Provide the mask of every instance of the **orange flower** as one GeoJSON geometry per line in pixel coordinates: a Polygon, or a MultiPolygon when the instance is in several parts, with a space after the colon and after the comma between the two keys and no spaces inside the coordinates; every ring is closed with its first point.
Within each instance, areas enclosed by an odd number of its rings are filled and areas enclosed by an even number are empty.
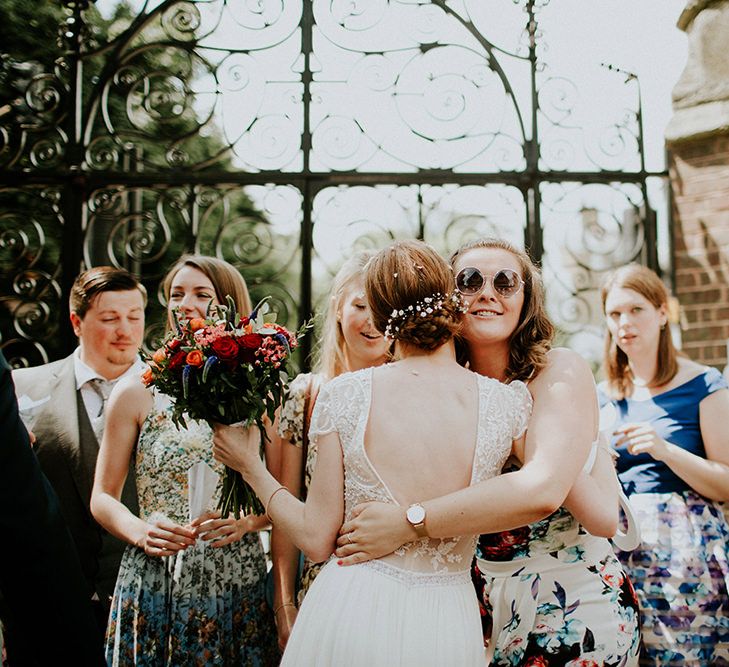
{"type": "Polygon", "coordinates": [[[158,364],[163,362],[167,358],[167,354],[165,348],[160,348],[153,353],[152,360],[158,364]]]}
{"type": "Polygon", "coordinates": [[[147,368],[142,375],[141,378],[142,381],[145,386],[148,387],[152,384],[154,379],[152,370],[151,368],[147,368]]]}
{"type": "Polygon", "coordinates": [[[201,318],[191,318],[188,324],[190,330],[194,332],[205,327],[205,320],[201,318]]]}
{"type": "Polygon", "coordinates": [[[187,354],[186,359],[186,363],[191,366],[198,367],[202,366],[204,362],[204,358],[202,352],[199,350],[192,350],[187,354]]]}

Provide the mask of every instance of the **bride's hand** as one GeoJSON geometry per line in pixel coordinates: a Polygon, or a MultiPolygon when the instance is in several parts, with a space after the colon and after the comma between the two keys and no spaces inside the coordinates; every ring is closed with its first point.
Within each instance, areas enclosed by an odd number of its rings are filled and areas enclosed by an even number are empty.
{"type": "Polygon", "coordinates": [[[403,508],[399,506],[380,502],[371,502],[355,506],[351,519],[342,525],[335,552],[339,565],[349,565],[382,557],[390,553],[404,544],[417,538],[414,528],[407,522],[403,508]]]}
{"type": "Polygon", "coordinates": [[[250,474],[263,464],[260,455],[260,431],[254,427],[233,426],[214,423],[213,448],[213,455],[215,459],[227,466],[238,471],[245,477],[250,474]]]}

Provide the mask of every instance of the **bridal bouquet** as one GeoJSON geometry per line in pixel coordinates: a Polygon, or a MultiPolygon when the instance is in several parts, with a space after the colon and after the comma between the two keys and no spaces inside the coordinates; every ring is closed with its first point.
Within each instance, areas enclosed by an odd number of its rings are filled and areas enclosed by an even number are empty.
{"type": "MultiPolygon", "coordinates": [[[[261,449],[266,436],[263,422],[264,414],[272,421],[283,399],[288,380],[287,369],[291,355],[303,330],[296,334],[275,323],[275,314],[271,313],[265,299],[246,317],[239,316],[232,299],[228,296],[226,305],[213,305],[205,318],[175,318],[175,329],[166,336],[161,347],[146,359],[149,366],[142,378],[146,386],[153,386],[173,399],[172,418],[177,427],[186,426],[185,418],[230,424],[243,422],[249,425],[256,424],[261,432],[261,449]]],[[[262,504],[238,472],[226,467],[218,506],[223,516],[253,513],[262,514],[264,510],[262,504]]]]}

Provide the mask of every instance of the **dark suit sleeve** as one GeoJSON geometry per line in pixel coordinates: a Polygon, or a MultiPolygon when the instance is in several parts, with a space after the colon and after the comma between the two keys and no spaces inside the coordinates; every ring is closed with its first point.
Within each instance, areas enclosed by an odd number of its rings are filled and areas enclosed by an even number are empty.
{"type": "Polygon", "coordinates": [[[103,659],[98,650],[96,638],[97,631],[90,602],[83,594],[86,587],[72,540],[61,516],[56,496],[41,471],[28,439],[28,435],[19,415],[9,366],[0,351],[0,491],[0,585],[7,628],[8,657],[11,665],[46,665],[63,663],[78,665],[103,665],[103,659]]]}

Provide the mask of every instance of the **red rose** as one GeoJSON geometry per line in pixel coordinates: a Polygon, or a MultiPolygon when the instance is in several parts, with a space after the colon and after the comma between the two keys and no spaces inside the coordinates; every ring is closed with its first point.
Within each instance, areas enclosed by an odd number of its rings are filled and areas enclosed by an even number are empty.
{"type": "Polygon", "coordinates": [[[263,341],[263,335],[255,333],[251,333],[243,336],[238,339],[240,346],[245,349],[254,350],[260,347],[263,341]]]}
{"type": "Polygon", "coordinates": [[[223,362],[229,363],[236,360],[239,352],[239,344],[229,336],[224,336],[217,339],[211,343],[211,348],[215,355],[223,362]]]}
{"type": "Polygon", "coordinates": [[[175,338],[168,342],[166,346],[170,353],[174,352],[175,351],[182,345],[182,341],[177,338],[175,338]]]}
{"type": "Polygon", "coordinates": [[[179,350],[171,357],[168,365],[168,369],[173,371],[179,369],[185,364],[187,354],[184,350],[179,350]]]}

